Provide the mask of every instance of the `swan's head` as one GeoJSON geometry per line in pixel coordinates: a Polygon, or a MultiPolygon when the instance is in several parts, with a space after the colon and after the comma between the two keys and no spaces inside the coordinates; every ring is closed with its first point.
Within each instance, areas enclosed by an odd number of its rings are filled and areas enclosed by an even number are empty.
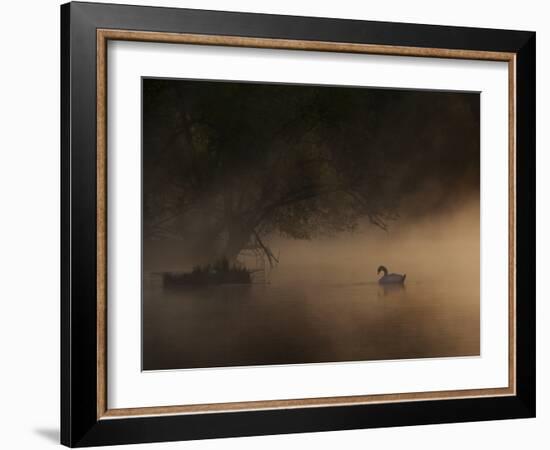
{"type": "Polygon", "coordinates": [[[381,265],[381,266],[378,267],[377,274],[380,274],[382,272],[385,274],[383,275],[387,275],[388,271],[386,267],[381,265]]]}

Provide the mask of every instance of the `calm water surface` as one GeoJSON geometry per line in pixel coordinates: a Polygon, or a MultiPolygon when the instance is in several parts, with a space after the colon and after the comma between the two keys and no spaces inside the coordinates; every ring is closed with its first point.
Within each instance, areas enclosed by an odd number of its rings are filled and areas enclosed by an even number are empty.
{"type": "Polygon", "coordinates": [[[145,282],[143,301],[143,370],[232,366],[439,357],[480,355],[479,285],[447,280],[406,283],[404,288],[385,289],[374,282],[310,284],[227,285],[191,288],[166,289],[157,283],[145,282]]]}

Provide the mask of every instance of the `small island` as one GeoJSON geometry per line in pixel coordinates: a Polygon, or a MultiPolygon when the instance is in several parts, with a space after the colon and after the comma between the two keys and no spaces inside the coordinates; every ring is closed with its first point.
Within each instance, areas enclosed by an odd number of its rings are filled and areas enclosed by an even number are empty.
{"type": "Polygon", "coordinates": [[[187,286],[231,284],[252,284],[252,271],[237,262],[231,264],[227,258],[222,258],[216,262],[203,265],[198,265],[193,268],[191,272],[176,273],[170,272],[163,274],[163,284],[168,287],[183,286],[187,286]]]}

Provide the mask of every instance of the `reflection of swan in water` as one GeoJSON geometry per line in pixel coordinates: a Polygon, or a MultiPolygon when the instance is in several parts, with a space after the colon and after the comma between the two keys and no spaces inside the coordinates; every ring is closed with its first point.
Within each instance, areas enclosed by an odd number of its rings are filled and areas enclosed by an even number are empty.
{"type": "Polygon", "coordinates": [[[378,280],[379,284],[387,285],[394,284],[399,284],[401,285],[405,282],[406,274],[400,275],[402,274],[398,274],[392,273],[388,274],[388,269],[384,266],[379,266],[377,273],[383,272],[383,276],[378,280]]]}
{"type": "Polygon", "coordinates": [[[388,296],[392,296],[401,297],[405,292],[405,284],[399,283],[395,283],[391,284],[380,284],[379,287],[379,295],[388,296]]]}

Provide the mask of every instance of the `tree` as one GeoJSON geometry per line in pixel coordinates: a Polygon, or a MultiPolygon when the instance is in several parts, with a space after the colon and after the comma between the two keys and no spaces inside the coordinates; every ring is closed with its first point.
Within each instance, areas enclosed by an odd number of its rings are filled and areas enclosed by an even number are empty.
{"type": "MultiPolygon", "coordinates": [[[[402,94],[352,88],[160,80],[146,79],[143,84],[144,237],[151,239],[173,237],[192,238],[204,260],[223,257],[233,261],[246,246],[254,246],[263,250],[271,263],[274,257],[264,240],[271,232],[295,239],[310,239],[319,235],[354,230],[364,217],[383,230],[395,216],[400,192],[387,174],[397,173],[401,160],[390,152],[393,144],[388,140],[388,123],[399,120],[398,113],[402,110],[402,94]]],[[[414,108],[404,109],[408,129],[415,126],[414,108]]]]}

